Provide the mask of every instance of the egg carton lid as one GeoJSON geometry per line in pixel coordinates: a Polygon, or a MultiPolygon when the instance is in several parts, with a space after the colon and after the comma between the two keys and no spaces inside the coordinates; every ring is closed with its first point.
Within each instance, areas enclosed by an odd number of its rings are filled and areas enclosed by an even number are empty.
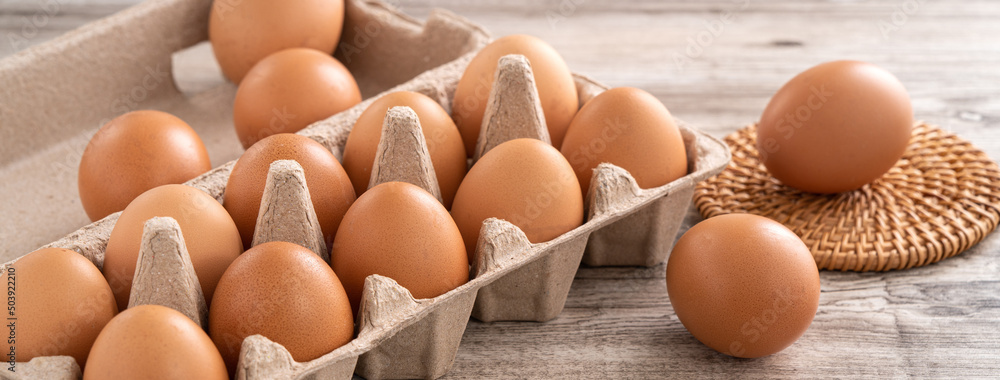
{"type": "Polygon", "coordinates": [[[767,217],[782,223],[799,235],[810,249],[820,269],[867,272],[912,268],[930,264],[958,254],[975,245],[996,228],[1000,219],[1000,167],[983,152],[964,139],[935,125],[917,122],[908,146],[901,159],[882,177],[854,191],[827,195],[807,193],[784,185],[770,175],[758,157],[756,146],[757,124],[750,125],[728,136],[724,141],[731,147],[732,161],[722,173],[696,185],[695,204],[705,218],[732,213],[751,213],[767,217]]]}

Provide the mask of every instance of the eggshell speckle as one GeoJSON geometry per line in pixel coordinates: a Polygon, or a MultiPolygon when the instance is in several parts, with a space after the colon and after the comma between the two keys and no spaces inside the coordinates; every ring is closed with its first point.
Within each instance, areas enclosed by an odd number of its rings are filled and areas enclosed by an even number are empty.
{"type": "Polygon", "coordinates": [[[215,0],[212,5],[208,27],[209,38],[216,58],[225,76],[238,85],[249,70],[259,61],[270,54],[284,49],[300,47],[314,49],[329,55],[334,51],[340,39],[344,21],[345,5],[343,0],[299,0],[276,2],[265,0],[215,0]]]}
{"type": "Polygon", "coordinates": [[[817,311],[820,293],[819,272],[810,251],[793,232],[779,223],[763,217],[749,214],[728,214],[707,219],[691,228],[677,241],[668,261],[666,274],[669,297],[676,316],[696,339],[719,352],[736,357],[755,358],[779,352],[792,344],[807,330],[817,311]]]}
{"type": "Polygon", "coordinates": [[[561,151],[573,167],[579,180],[583,195],[589,190],[593,171],[600,163],[611,163],[626,170],[634,177],[641,188],[651,188],[664,185],[687,174],[687,157],[684,142],[674,119],[663,104],[649,93],[635,88],[622,87],[608,90],[588,101],[575,116],[566,134],[561,151]]]}
{"type": "Polygon", "coordinates": [[[435,101],[423,94],[405,91],[391,93],[381,97],[372,103],[359,117],[349,135],[344,149],[343,166],[354,185],[355,191],[359,196],[367,190],[386,113],[392,106],[408,106],[417,114],[427,145],[438,182],[445,207],[450,208],[456,191],[467,171],[467,157],[462,138],[448,113],[435,101]]]}
{"type": "Polygon", "coordinates": [[[212,338],[231,370],[235,368],[242,343],[247,336],[259,334],[285,347],[297,362],[306,362],[334,350],[350,341],[353,334],[353,316],[348,298],[340,281],[328,264],[306,248],[288,242],[269,242],[250,249],[230,266],[220,281],[209,311],[209,329],[212,338]]]}
{"type": "Polygon", "coordinates": [[[836,61],[821,64],[802,72],[787,83],[773,96],[765,109],[758,126],[757,147],[760,157],[770,174],[788,186],[812,193],[835,193],[855,190],[875,180],[891,169],[904,153],[912,133],[913,111],[909,96],[900,81],[890,73],[872,64],[854,61],[836,61]]]}
{"type": "Polygon", "coordinates": [[[482,120],[493,83],[499,59],[505,55],[516,54],[525,56],[531,65],[543,111],[551,140],[554,146],[561,146],[564,135],[579,106],[575,83],[566,63],[554,48],[536,37],[525,35],[511,35],[497,39],[482,49],[472,60],[458,83],[453,102],[452,116],[462,135],[468,157],[473,155],[482,124],[482,120]]]}
{"type": "Polygon", "coordinates": [[[235,221],[242,237],[244,247],[249,247],[252,241],[268,171],[272,162],[278,160],[296,160],[303,168],[310,195],[327,247],[331,245],[335,234],[343,216],[356,198],[352,184],[343,168],[330,151],[320,144],[309,138],[294,134],[277,134],[264,139],[255,144],[238,159],[232,171],[225,189],[223,204],[235,221]]]}
{"type": "Polygon", "coordinates": [[[205,332],[190,319],[176,310],[161,305],[141,305],[126,310],[110,321],[97,338],[88,358],[88,365],[83,374],[83,380],[114,379],[191,379],[222,380],[229,379],[226,367],[219,353],[205,332]]]}
{"type": "Polygon", "coordinates": [[[115,212],[123,210],[133,199],[148,190],[161,185],[183,183],[211,169],[211,164],[207,151],[200,138],[190,126],[175,116],[160,111],[144,110],[127,113],[112,120],[102,127],[89,142],[82,156],[79,170],[78,183],[81,202],[91,220],[95,221],[115,212]]]}
{"type": "Polygon", "coordinates": [[[539,140],[533,139],[516,139],[502,143],[486,153],[471,169],[457,191],[451,213],[462,234],[471,263],[476,263],[475,250],[483,221],[491,217],[503,219],[520,228],[532,243],[541,243],[552,239],[581,225],[583,221],[583,199],[578,180],[569,163],[555,148],[539,140]]]}
{"type": "Polygon", "coordinates": [[[123,212],[115,224],[109,239],[106,251],[103,271],[116,296],[118,308],[124,310],[128,305],[132,284],[140,249],[145,221],[155,217],[171,217],[176,220],[181,229],[187,249],[207,302],[211,301],[216,284],[226,269],[244,250],[239,232],[233,220],[221,204],[202,190],[186,185],[165,185],[150,190],[137,197],[123,212]]]}
{"type": "Polygon", "coordinates": [[[446,209],[428,192],[412,184],[401,182],[387,182],[374,187],[360,197],[344,217],[331,252],[331,266],[342,280],[354,310],[358,310],[365,279],[368,275],[377,274],[391,278],[410,291],[415,298],[434,298],[468,282],[469,264],[462,235],[446,209]]]}
{"type": "Polygon", "coordinates": [[[46,248],[28,254],[18,260],[3,272],[3,283],[14,287],[13,298],[7,298],[15,309],[8,309],[5,317],[17,319],[6,323],[15,323],[16,339],[12,348],[18,362],[26,362],[37,357],[63,355],[72,356],[81,367],[85,367],[88,355],[94,342],[101,330],[118,312],[113,293],[97,267],[82,255],[70,250],[59,248],[46,248]]]}
{"type": "Polygon", "coordinates": [[[240,85],[235,96],[233,114],[237,134],[245,149],[267,136],[281,133],[294,133],[313,123],[330,117],[359,103],[362,98],[355,80],[345,67],[330,55],[306,48],[295,48],[281,51],[266,57],[251,69],[240,85]]]}

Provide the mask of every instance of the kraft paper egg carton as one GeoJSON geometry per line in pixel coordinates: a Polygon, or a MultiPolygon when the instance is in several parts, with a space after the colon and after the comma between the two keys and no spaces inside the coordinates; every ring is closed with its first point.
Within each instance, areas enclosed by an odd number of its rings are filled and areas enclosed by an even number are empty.
{"type": "MultiPolygon", "coordinates": [[[[469,282],[439,297],[417,300],[391,279],[376,275],[367,278],[356,326],[356,337],[344,346],[309,362],[295,362],[285,348],[257,334],[244,340],[236,379],[309,379],[350,378],[354,373],[367,378],[434,378],[444,375],[452,365],[470,315],[482,321],[547,321],[559,315],[580,262],[590,265],[654,265],[664,261],[692,198],[695,183],[722,170],[730,159],[726,145],[678,121],[686,147],[689,174],[660,188],[640,189],[627,171],[609,164],[599,165],[586,202],[587,223],[548,242],[532,244],[516,226],[493,218],[484,222],[469,282]]],[[[388,79],[370,67],[401,64],[381,62],[387,57],[400,58],[389,46],[396,42],[407,57],[422,54],[410,44],[433,44],[433,39],[445,39],[465,55],[416,76],[389,91],[406,90],[427,94],[448,110],[458,81],[475,52],[489,39],[482,29],[447,12],[435,12],[420,34],[420,25],[379,2],[348,1],[347,29],[380,18],[384,32],[372,38],[397,38],[360,61],[369,67],[348,66],[357,78],[367,99],[361,104],[298,132],[323,144],[339,157],[356,117],[394,80],[405,81],[403,73],[388,79]]],[[[169,218],[155,218],[146,222],[130,305],[153,303],[174,307],[205,327],[207,307],[176,222],[169,218]]],[[[253,245],[278,240],[299,243],[329,260],[301,167],[293,161],[276,161],[269,172],[253,245]]],[[[484,126],[476,157],[504,141],[519,137],[548,138],[530,69],[524,57],[510,56],[501,59],[497,82],[489,96],[484,126]]],[[[370,186],[393,180],[411,182],[440,196],[433,170],[415,113],[404,106],[388,112],[370,186]]],[[[134,24],[168,12],[177,29],[207,21],[207,0],[167,0],[148,2],[98,23],[134,24]]],[[[118,213],[82,228],[48,246],[73,249],[102,267],[105,246],[118,213]]],[[[19,375],[0,370],[4,378],[80,378],[80,369],[70,357],[46,357],[18,364],[19,375]]],[[[220,200],[234,162],[229,162],[187,183],[220,200]]],[[[585,76],[574,75],[581,105],[607,88],[585,76]]],[[[10,61],[0,61],[0,83],[10,83],[10,61]]],[[[173,47],[175,50],[205,38],[204,31],[173,47]]],[[[351,41],[352,35],[347,31],[342,41],[351,41]]]]}

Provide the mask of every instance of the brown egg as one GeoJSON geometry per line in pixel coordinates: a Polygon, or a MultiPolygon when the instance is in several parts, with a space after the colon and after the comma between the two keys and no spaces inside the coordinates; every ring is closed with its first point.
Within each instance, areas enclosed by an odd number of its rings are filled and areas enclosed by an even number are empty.
{"type": "Polygon", "coordinates": [[[535,37],[526,35],[511,35],[497,39],[482,49],[473,59],[460,79],[454,97],[452,115],[462,135],[468,156],[473,156],[487,102],[493,83],[495,72],[500,58],[506,55],[515,54],[524,55],[531,65],[550,137],[554,146],[561,146],[564,135],[579,106],[575,83],[567,66],[560,55],[547,43],[535,37]]]}
{"type": "Polygon", "coordinates": [[[140,249],[145,221],[155,217],[173,217],[180,227],[187,249],[207,302],[210,302],[217,283],[225,270],[243,251],[242,241],[236,224],[221,204],[202,190],[186,185],[165,185],[150,190],[137,197],[123,212],[115,224],[108,241],[103,269],[104,274],[114,293],[120,310],[127,308],[140,249]]]}
{"type": "Polygon", "coordinates": [[[907,147],[913,124],[913,112],[909,97],[903,85],[890,73],[872,64],[854,61],[836,61],[821,64],[802,72],[787,83],[774,95],[765,109],[758,126],[757,147],[762,161],[771,175],[787,185],[807,192],[820,193],[838,193],[857,189],[877,179],[895,165],[907,147]]]}
{"type": "Polygon", "coordinates": [[[211,336],[231,371],[235,368],[243,340],[250,335],[259,334],[285,347],[296,361],[305,362],[319,357],[349,342],[353,335],[353,316],[348,298],[340,281],[329,265],[313,252],[296,244],[284,242],[269,242],[250,249],[234,262],[221,279],[209,311],[209,329],[211,336]]]}
{"type": "Polygon", "coordinates": [[[88,358],[88,365],[83,374],[83,380],[98,379],[190,379],[223,380],[229,379],[226,367],[218,351],[202,328],[186,316],[173,309],[158,305],[141,305],[126,310],[110,321],[97,338],[88,358]]]}
{"type": "Polygon", "coordinates": [[[475,250],[483,220],[492,217],[503,219],[519,227],[533,244],[548,241],[581,225],[583,221],[583,199],[577,178],[568,162],[554,147],[535,139],[515,139],[501,144],[486,153],[471,169],[457,191],[451,213],[462,234],[471,264],[476,262],[475,250]]]}
{"type": "Polygon", "coordinates": [[[314,49],[329,55],[334,51],[340,39],[344,21],[345,6],[343,0],[298,0],[278,2],[263,0],[215,0],[212,5],[208,31],[214,54],[226,77],[238,85],[249,70],[259,61],[270,54],[284,49],[300,47],[314,49]]]}
{"type": "Polygon", "coordinates": [[[412,184],[401,182],[387,182],[374,187],[360,197],[346,214],[338,232],[331,254],[331,266],[342,280],[354,311],[358,311],[366,276],[377,274],[391,278],[410,291],[415,298],[434,298],[468,282],[469,264],[462,235],[446,209],[430,193],[412,184]]]}
{"type": "Polygon", "coordinates": [[[81,202],[91,220],[95,221],[115,212],[123,210],[133,199],[148,190],[161,185],[183,183],[211,169],[211,164],[207,151],[200,138],[190,126],[175,116],[160,111],[144,110],[126,113],[108,122],[92,137],[81,158],[78,180],[81,202]]]}
{"type": "Polygon", "coordinates": [[[695,338],[719,352],[736,357],[755,358],[776,353],[791,345],[807,330],[817,311],[820,292],[818,269],[808,248],[793,232],[779,223],[763,217],[749,214],[729,214],[708,219],[694,226],[679,239],[669,258],[666,272],[668,295],[677,317],[695,338]]]}
{"type": "Polygon", "coordinates": [[[233,110],[234,124],[238,136],[245,149],[267,136],[281,133],[294,133],[313,123],[327,118],[359,103],[362,99],[358,86],[350,72],[338,61],[328,54],[305,48],[292,48],[269,55],[252,68],[240,84],[235,97],[233,110]]]}
{"type": "Polygon", "coordinates": [[[36,357],[64,355],[73,357],[81,367],[85,367],[88,354],[100,331],[118,312],[112,291],[96,266],[83,256],[73,251],[60,248],[44,248],[26,255],[4,269],[3,283],[14,287],[14,295],[8,294],[7,318],[17,318],[4,323],[14,324],[12,335],[16,331],[16,340],[11,343],[17,362],[27,362],[36,357]]]}
{"type": "Polygon", "coordinates": [[[223,204],[235,221],[242,237],[244,247],[249,247],[252,241],[268,171],[272,162],[278,160],[295,160],[303,167],[312,202],[328,247],[332,244],[333,238],[343,216],[356,198],[351,182],[341,165],[329,150],[320,144],[309,138],[294,134],[277,134],[260,141],[245,152],[236,163],[229,178],[225,191],[223,204]]]}
{"type": "Polygon", "coordinates": [[[586,103],[575,116],[566,134],[561,151],[573,167],[579,180],[583,195],[588,192],[593,171],[600,163],[611,163],[626,170],[634,177],[641,188],[652,188],[662,186],[687,174],[687,159],[685,146],[678,128],[671,114],[655,97],[640,89],[621,87],[605,91],[586,103]]]}
{"type": "Polygon", "coordinates": [[[347,139],[344,152],[343,165],[354,186],[356,194],[360,195],[367,190],[384,119],[389,108],[396,106],[407,106],[414,110],[420,121],[439,185],[445,207],[450,209],[456,190],[467,172],[467,156],[461,135],[447,112],[435,101],[423,94],[407,91],[399,91],[382,96],[371,104],[359,117],[347,139]]]}

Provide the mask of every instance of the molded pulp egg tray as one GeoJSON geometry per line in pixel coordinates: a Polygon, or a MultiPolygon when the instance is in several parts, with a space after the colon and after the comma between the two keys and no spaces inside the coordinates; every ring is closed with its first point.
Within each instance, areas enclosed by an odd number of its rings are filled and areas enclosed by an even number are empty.
{"type": "MultiPolygon", "coordinates": [[[[310,379],[349,378],[356,374],[368,378],[434,378],[444,375],[452,364],[470,316],[483,321],[548,321],[560,314],[578,266],[656,265],[665,259],[690,204],[695,183],[721,171],[729,161],[729,150],[723,143],[679,121],[689,163],[687,175],[664,186],[641,190],[626,170],[603,163],[596,170],[586,202],[586,223],[548,242],[532,244],[514,224],[490,218],[483,225],[469,282],[433,299],[415,299],[392,279],[376,275],[367,278],[356,326],[357,337],[344,346],[308,362],[295,362],[285,348],[257,334],[243,341],[236,379],[310,379]]],[[[164,70],[164,85],[143,87],[160,68],[170,68],[173,54],[206,40],[210,0],[151,0],[0,61],[0,115],[3,121],[0,161],[2,220],[8,226],[42,235],[48,240],[32,243],[38,237],[3,232],[20,255],[85,223],[75,190],[76,168],[83,147],[102,122],[122,113],[129,96],[142,92],[137,108],[154,108],[171,112],[191,124],[206,142],[216,168],[187,183],[221,200],[228,177],[241,149],[232,132],[231,111],[235,86],[228,83],[191,95],[180,92],[169,69],[164,70]],[[74,218],[58,218],[59,213],[73,213],[74,218]]],[[[426,94],[449,110],[458,80],[476,52],[490,40],[484,29],[447,11],[435,10],[423,24],[378,1],[348,0],[342,42],[335,54],[353,73],[366,100],[352,108],[298,132],[328,147],[338,158],[356,118],[382,92],[408,90],[426,94]]],[[[207,308],[177,224],[171,218],[154,218],[147,222],[129,306],[151,302],[173,307],[205,326],[207,308]]],[[[299,243],[328,258],[300,165],[292,161],[276,161],[269,172],[253,245],[276,240],[299,243]]],[[[394,108],[387,117],[372,182],[407,181],[438,193],[426,146],[413,111],[394,108]]],[[[485,113],[514,126],[486,125],[480,138],[501,139],[548,136],[528,115],[539,110],[530,67],[524,59],[503,59],[485,113]]],[[[47,245],[73,249],[102,268],[107,240],[120,213],[114,213],[47,245]]],[[[0,371],[0,378],[78,379],[81,371],[72,357],[42,357],[18,365],[18,374],[0,371]]],[[[608,87],[583,76],[574,75],[581,105],[608,87]]]]}

